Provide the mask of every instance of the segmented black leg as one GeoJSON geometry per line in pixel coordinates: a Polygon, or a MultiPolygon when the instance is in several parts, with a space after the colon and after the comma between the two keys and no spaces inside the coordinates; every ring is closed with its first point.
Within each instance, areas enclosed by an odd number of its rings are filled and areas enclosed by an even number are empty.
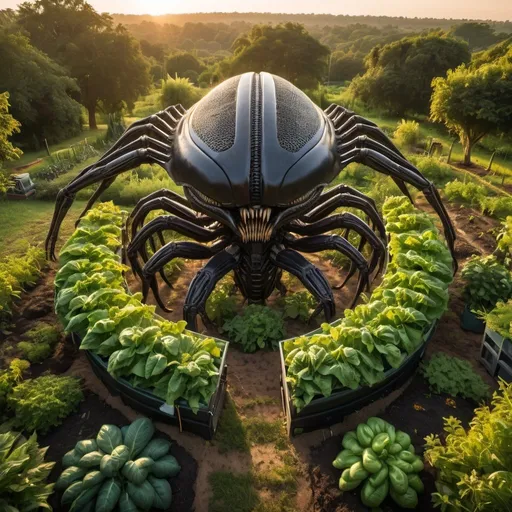
{"type": "MultiPolygon", "coordinates": [[[[371,275],[379,262],[379,267],[376,273],[380,273],[384,268],[386,262],[387,248],[383,241],[378,237],[369,226],[358,217],[348,212],[343,213],[330,216],[310,224],[304,224],[297,222],[292,223],[287,226],[288,231],[302,235],[319,235],[335,229],[345,228],[356,232],[363,240],[367,240],[372,248],[372,257],[369,266],[369,271],[371,275]]],[[[363,248],[361,243],[358,248],[359,253],[363,248]]],[[[348,233],[345,233],[344,238],[347,238],[348,233]]]]}
{"type": "Polygon", "coordinates": [[[209,242],[213,241],[227,233],[226,229],[222,227],[212,230],[197,225],[187,220],[172,216],[161,216],[151,221],[140,230],[132,240],[128,248],[127,253],[130,262],[135,275],[142,276],[142,271],[138,259],[139,252],[144,252],[144,261],[148,261],[149,259],[145,250],[146,243],[151,237],[159,232],[166,231],[174,231],[179,234],[186,236],[200,242],[209,242]]]}
{"type": "Polygon", "coordinates": [[[158,304],[164,311],[169,311],[160,298],[158,284],[155,275],[158,272],[162,272],[166,264],[177,258],[182,258],[198,260],[199,259],[208,259],[222,248],[221,246],[213,247],[208,247],[197,243],[184,241],[180,242],[170,242],[158,250],[143,267],[141,272],[143,301],[147,301],[148,292],[151,289],[158,304]]]}
{"type": "MultiPolygon", "coordinates": [[[[286,245],[301,252],[314,253],[326,250],[335,250],[340,252],[349,258],[354,264],[359,271],[359,279],[355,295],[351,307],[353,307],[364,289],[369,289],[370,279],[370,273],[368,265],[362,254],[345,239],[337,235],[315,235],[317,236],[304,237],[292,240],[286,240],[286,245]]],[[[351,276],[351,275],[344,280],[343,287],[351,276]]]]}
{"type": "Polygon", "coordinates": [[[149,199],[145,198],[139,202],[129,218],[131,222],[131,234],[133,238],[136,233],[143,225],[147,216],[151,211],[162,210],[201,226],[209,225],[214,221],[205,215],[199,215],[190,208],[179,203],[173,198],[167,197],[156,197],[149,199]]]}
{"type": "Polygon", "coordinates": [[[101,180],[108,180],[127,170],[129,170],[143,163],[158,163],[162,165],[167,161],[168,156],[153,149],[149,148],[143,149],[135,149],[125,153],[121,149],[119,153],[113,153],[104,164],[94,167],[90,167],[88,172],[76,178],[57,193],[56,204],[49,232],[46,239],[45,246],[47,254],[50,258],[55,259],[55,247],[61,223],[72,204],[75,196],[78,191],[101,180]]]}
{"type": "Polygon", "coordinates": [[[343,207],[352,207],[360,210],[366,214],[378,231],[381,238],[384,240],[386,239],[386,231],[383,221],[374,204],[369,198],[357,196],[350,193],[341,193],[331,196],[328,191],[325,195],[327,199],[313,208],[309,213],[303,215],[300,220],[310,224],[321,220],[333,212],[338,208],[343,207]]]}
{"type": "Polygon", "coordinates": [[[287,289],[283,282],[282,281],[282,276],[280,276],[277,280],[276,284],[276,288],[282,297],[284,297],[287,293],[287,289]]]}
{"type": "MultiPolygon", "coordinates": [[[[391,159],[379,152],[373,149],[365,148],[361,149],[357,148],[351,150],[343,156],[342,165],[347,165],[352,162],[358,162],[369,166],[378,171],[388,175],[396,177],[411,184],[423,192],[426,198],[429,203],[437,213],[443,225],[445,235],[450,251],[454,255],[454,244],[456,236],[447,212],[434,185],[421,174],[418,170],[403,166],[397,159],[391,159]]],[[[454,256],[454,270],[457,270],[457,263],[454,256]]]]}
{"type": "Polygon", "coordinates": [[[232,245],[213,256],[207,263],[197,274],[192,281],[188,290],[183,309],[183,317],[187,322],[187,329],[197,331],[197,314],[201,315],[203,319],[207,317],[205,307],[207,299],[214,289],[217,282],[221,279],[229,272],[233,270],[238,266],[239,256],[239,251],[238,247],[232,245]]]}
{"type": "Polygon", "coordinates": [[[178,105],[136,122],[126,130],[117,142],[101,157],[97,163],[85,168],[65,187],[58,193],[54,213],[45,245],[48,258],[55,259],[55,246],[62,221],[72,204],[75,196],[78,191],[101,180],[101,184],[87,204],[86,208],[82,213],[82,217],[101,194],[114,180],[117,175],[144,163],[155,163],[164,167],[169,161],[169,155],[176,124],[183,114],[183,107],[178,105]]]}
{"type": "Polygon", "coordinates": [[[317,310],[313,313],[312,318],[323,309],[326,321],[330,321],[335,314],[335,303],[331,288],[328,282],[320,270],[307,260],[299,253],[289,248],[281,249],[276,248],[271,255],[271,260],[277,267],[290,273],[298,278],[309,292],[315,297],[319,304],[317,310]]]}

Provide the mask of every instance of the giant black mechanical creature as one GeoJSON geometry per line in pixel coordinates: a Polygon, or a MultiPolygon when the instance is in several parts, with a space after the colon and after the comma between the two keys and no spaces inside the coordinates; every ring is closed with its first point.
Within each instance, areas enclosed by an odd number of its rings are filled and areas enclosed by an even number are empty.
{"type": "Polygon", "coordinates": [[[402,192],[409,196],[406,183],[420,189],[441,219],[448,244],[453,253],[455,232],[436,189],[399,151],[375,124],[336,104],[322,111],[302,92],[286,80],[267,73],[247,73],[224,81],[189,110],[177,105],[134,123],[98,162],[86,168],[59,192],[46,246],[49,256],[55,259],[55,246],[60,226],[78,191],[100,181],[82,216],[119,174],[145,163],[161,165],[176,183],[183,186],[185,197],[167,190],[160,190],[139,201],[129,219],[131,238],[127,251],[134,273],[142,279],[144,301],[151,289],[159,305],[166,308],[159,296],[157,274],[167,281],[161,269],[174,258],[208,260],[190,284],[184,306],[184,317],[190,329],[196,329],[197,314],[205,318],[205,302],[219,280],[233,270],[236,284],[245,298],[251,303],[262,303],[276,288],[282,291],[281,274],[286,271],[296,276],[318,301],[317,314],[323,311],[328,321],[336,313],[331,287],[320,271],[301,254],[329,250],[340,251],[351,260],[352,265],[345,282],[358,270],[359,276],[354,302],[375,275],[383,269],[387,258],[386,235],[382,220],[372,200],[351,187],[340,185],[326,190],[327,185],[350,163],[359,162],[392,177],[402,192]],[[363,212],[370,225],[349,212],[335,213],[341,207],[355,208],[363,212]],[[165,231],[173,231],[194,241],[165,241],[165,231]],[[347,234],[351,230],[361,236],[358,248],[349,243],[347,234]],[[145,223],[148,213],[161,209],[168,213],[145,223]],[[367,260],[362,252],[366,243],[372,249],[367,260]],[[344,236],[327,233],[337,229],[345,229],[344,236]]]}

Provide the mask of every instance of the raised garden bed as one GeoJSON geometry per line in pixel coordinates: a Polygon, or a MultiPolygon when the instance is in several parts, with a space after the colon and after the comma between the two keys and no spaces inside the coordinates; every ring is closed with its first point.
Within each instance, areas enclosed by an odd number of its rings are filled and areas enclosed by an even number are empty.
{"type": "Polygon", "coordinates": [[[504,379],[508,382],[512,382],[512,340],[505,338],[495,331],[486,326],[482,342],[480,361],[486,369],[490,375],[497,379],[500,377],[504,379]]]}
{"type": "Polygon", "coordinates": [[[344,417],[388,394],[405,383],[414,372],[423,356],[428,342],[434,334],[437,323],[436,321],[425,334],[425,342],[420,346],[409,356],[405,359],[399,368],[386,370],[384,380],[373,386],[362,386],[354,390],[348,389],[341,389],[332,393],[329,397],[320,397],[315,398],[298,412],[292,401],[292,393],[286,381],[286,370],[283,345],[285,341],[280,342],[281,374],[281,386],[282,404],[286,420],[288,434],[292,436],[322,428],[341,422],[344,417]]]}
{"type": "MultiPolygon", "coordinates": [[[[208,440],[212,439],[218,426],[218,421],[223,408],[226,390],[227,370],[226,360],[229,343],[222,340],[215,340],[223,346],[219,373],[219,377],[215,391],[208,404],[202,404],[196,415],[185,400],[180,400],[173,406],[169,405],[162,399],[145,389],[134,387],[124,378],[114,378],[107,370],[108,361],[88,350],[85,351],[87,357],[95,374],[113,395],[120,396],[124,403],[129,406],[153,419],[177,426],[182,430],[196,434],[208,440]]],[[[81,340],[77,334],[72,334],[74,340],[79,344],[81,340]]]]}
{"type": "Polygon", "coordinates": [[[473,313],[468,305],[466,305],[461,316],[461,325],[462,329],[478,334],[482,334],[485,329],[485,322],[479,318],[473,313]]]}

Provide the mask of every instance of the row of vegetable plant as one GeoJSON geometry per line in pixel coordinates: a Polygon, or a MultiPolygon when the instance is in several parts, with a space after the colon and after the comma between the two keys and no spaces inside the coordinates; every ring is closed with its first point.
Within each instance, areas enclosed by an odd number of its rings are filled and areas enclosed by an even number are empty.
{"type": "Polygon", "coordinates": [[[384,202],[383,210],[387,231],[390,235],[389,249],[392,257],[383,280],[379,287],[374,290],[368,302],[346,310],[342,320],[332,325],[323,324],[321,334],[303,336],[284,342],[285,363],[287,368],[287,383],[291,387],[294,404],[299,411],[316,396],[329,396],[335,390],[375,384],[383,379],[387,370],[400,367],[406,357],[414,352],[424,341],[424,335],[446,309],[448,300],[448,287],[453,278],[452,258],[446,245],[429,215],[418,210],[404,197],[391,197],[384,202]]]}
{"type": "Polygon", "coordinates": [[[223,346],[213,339],[190,333],[185,330],[186,321],[172,322],[159,319],[155,314],[155,307],[141,303],[141,293],[130,294],[126,289],[123,273],[128,269],[121,262],[119,252],[124,213],[111,203],[102,203],[83,217],[77,229],[60,251],[59,270],[55,278],[56,294],[56,311],[64,326],[66,331],[76,333],[81,337],[81,349],[88,350],[108,360],[108,372],[116,377],[123,377],[134,386],[148,389],[171,405],[179,399],[186,400],[193,411],[197,412],[201,404],[207,404],[215,390],[219,374],[220,359],[223,346]]]}
{"type": "Polygon", "coordinates": [[[11,314],[14,300],[19,297],[22,290],[28,286],[33,285],[41,275],[41,271],[45,261],[44,251],[37,247],[29,246],[25,254],[21,256],[9,256],[0,262],[0,322],[5,321],[11,314]]]}

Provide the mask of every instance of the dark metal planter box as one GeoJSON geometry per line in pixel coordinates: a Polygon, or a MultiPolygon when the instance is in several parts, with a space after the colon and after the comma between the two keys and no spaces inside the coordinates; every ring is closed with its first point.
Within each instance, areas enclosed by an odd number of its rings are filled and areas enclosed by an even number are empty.
{"type": "Polygon", "coordinates": [[[461,325],[462,329],[479,334],[483,333],[485,329],[485,322],[479,318],[470,310],[469,306],[466,305],[461,316],[461,325]]]}
{"type": "Polygon", "coordinates": [[[286,381],[286,371],[283,347],[284,341],[280,342],[281,372],[281,388],[283,407],[286,417],[288,434],[292,436],[322,428],[341,422],[344,417],[388,394],[405,383],[414,372],[424,353],[428,342],[435,332],[436,323],[425,333],[425,342],[416,351],[406,358],[401,366],[396,369],[391,369],[386,372],[384,380],[372,386],[363,386],[353,390],[342,390],[333,392],[330,397],[321,397],[315,398],[299,412],[293,404],[290,390],[286,381]]]}
{"type": "MultiPolygon", "coordinates": [[[[226,357],[229,343],[221,340],[217,341],[224,344],[219,371],[219,378],[216,389],[208,405],[202,405],[196,415],[185,401],[177,402],[174,407],[169,406],[165,401],[145,389],[133,387],[125,378],[115,378],[107,372],[107,361],[87,350],[85,352],[95,374],[113,395],[120,396],[125,404],[146,415],[156,420],[178,426],[182,430],[196,434],[208,440],[212,439],[217,428],[219,418],[223,408],[225,397],[227,373],[226,357]]],[[[73,335],[79,342],[79,337],[74,333],[73,335]]]]}
{"type": "Polygon", "coordinates": [[[512,381],[512,340],[505,338],[488,327],[486,327],[482,341],[480,361],[486,369],[490,375],[496,378],[501,377],[508,382],[512,381]]]}

